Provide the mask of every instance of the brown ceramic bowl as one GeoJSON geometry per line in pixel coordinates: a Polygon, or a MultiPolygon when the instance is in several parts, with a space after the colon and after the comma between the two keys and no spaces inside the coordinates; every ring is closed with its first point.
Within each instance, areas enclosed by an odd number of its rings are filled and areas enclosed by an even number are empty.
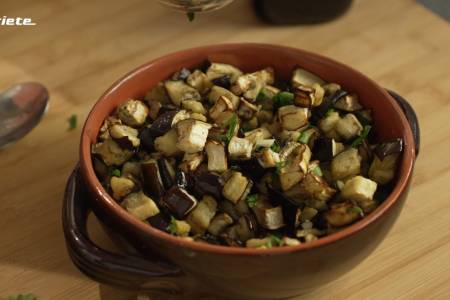
{"type": "Polygon", "coordinates": [[[322,56],[297,49],[280,46],[261,44],[226,44],[189,49],[165,56],[148,63],[127,74],[103,94],[93,108],[87,119],[82,133],[80,149],[80,167],[81,179],[74,174],[67,187],[64,214],[64,226],[69,252],[76,265],[84,272],[93,278],[111,284],[185,295],[193,292],[189,287],[197,286],[196,292],[236,299],[286,299],[321,286],[348,271],[370,254],[385,236],[398,216],[408,192],[418,145],[407,116],[414,120],[414,112],[402,101],[400,106],[389,93],[367,77],[349,67],[322,56]],[[90,147],[96,140],[102,122],[121,103],[129,98],[142,98],[147,91],[158,82],[167,78],[182,67],[190,68],[202,64],[206,59],[235,65],[245,71],[253,71],[268,66],[274,67],[277,76],[288,78],[294,67],[299,65],[330,82],[337,82],[346,89],[359,95],[363,105],[372,109],[376,131],[380,140],[403,138],[405,145],[403,155],[399,165],[395,185],[391,193],[377,209],[365,218],[343,230],[310,243],[297,246],[266,249],[251,249],[219,246],[182,240],[138,221],[122,209],[106,192],[95,175],[91,159],[90,147]],[[93,245],[85,235],[85,214],[90,205],[95,214],[111,229],[124,237],[141,251],[141,256],[114,255],[93,245]]]}

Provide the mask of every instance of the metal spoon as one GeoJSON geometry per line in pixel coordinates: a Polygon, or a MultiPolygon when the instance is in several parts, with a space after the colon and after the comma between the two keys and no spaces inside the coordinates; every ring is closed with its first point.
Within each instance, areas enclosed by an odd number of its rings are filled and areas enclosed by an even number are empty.
{"type": "Polygon", "coordinates": [[[46,111],[48,104],[49,95],[47,90],[42,84],[34,82],[28,82],[15,85],[0,94],[0,148],[4,147],[8,144],[12,143],[23,137],[37,125],[46,111]]]}

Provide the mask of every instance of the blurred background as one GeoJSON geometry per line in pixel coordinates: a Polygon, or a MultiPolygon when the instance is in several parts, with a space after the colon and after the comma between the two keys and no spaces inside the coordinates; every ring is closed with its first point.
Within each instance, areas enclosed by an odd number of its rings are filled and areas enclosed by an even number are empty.
{"type": "MultiPolygon", "coordinates": [[[[32,18],[36,26],[0,26],[0,91],[14,84],[26,81],[38,81],[46,86],[50,94],[50,106],[42,122],[22,140],[0,151],[0,296],[32,292],[40,299],[134,299],[135,293],[122,292],[93,282],[80,273],[71,263],[66,253],[60,220],[62,196],[66,179],[77,162],[79,136],[83,122],[95,101],[114,81],[141,64],[168,53],[187,48],[215,43],[250,42],[272,43],[296,47],[326,55],[353,67],[410,100],[420,118],[424,119],[422,153],[433,150],[433,161],[418,161],[415,179],[414,197],[409,200],[402,217],[383,244],[383,250],[375,253],[355,270],[324,289],[307,295],[305,299],[392,299],[402,297],[410,300],[411,290],[418,299],[442,295],[442,289],[433,288],[450,280],[450,275],[439,267],[439,261],[448,261],[450,251],[443,251],[428,264],[420,263],[420,253],[427,253],[427,247],[418,243],[417,237],[428,235],[431,225],[424,224],[420,229],[411,229],[413,225],[444,205],[439,196],[429,199],[429,208],[420,207],[415,200],[427,196],[430,186],[425,185],[434,174],[446,172],[444,161],[448,155],[444,147],[432,147],[433,143],[446,139],[448,131],[442,127],[445,115],[438,107],[448,105],[450,71],[450,29],[446,20],[414,0],[377,1],[369,0],[341,1],[323,1],[326,5],[319,8],[311,4],[321,1],[258,1],[236,0],[220,9],[207,13],[196,13],[197,9],[183,7],[184,11],[178,11],[152,0],[0,0],[0,16],[32,18]],[[392,254],[413,244],[417,246],[400,257],[392,258],[392,254]],[[426,279],[413,272],[420,267],[426,279]],[[361,277],[361,270],[371,270],[361,277]],[[429,288],[425,287],[428,282],[435,282],[429,288]]],[[[107,247],[112,247],[94,223],[92,232],[95,239],[107,247]]],[[[432,189],[444,198],[447,183],[441,178],[432,189]]],[[[431,237],[430,243],[439,243],[431,237]]],[[[446,288],[446,296],[450,296],[450,291],[446,288]]]]}

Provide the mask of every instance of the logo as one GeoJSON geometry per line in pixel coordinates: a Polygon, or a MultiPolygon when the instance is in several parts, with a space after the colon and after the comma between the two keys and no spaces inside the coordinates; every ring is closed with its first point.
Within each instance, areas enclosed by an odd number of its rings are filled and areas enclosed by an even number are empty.
{"type": "Polygon", "coordinates": [[[34,26],[37,24],[33,22],[31,18],[14,17],[10,17],[4,16],[0,18],[0,26],[34,26]]]}

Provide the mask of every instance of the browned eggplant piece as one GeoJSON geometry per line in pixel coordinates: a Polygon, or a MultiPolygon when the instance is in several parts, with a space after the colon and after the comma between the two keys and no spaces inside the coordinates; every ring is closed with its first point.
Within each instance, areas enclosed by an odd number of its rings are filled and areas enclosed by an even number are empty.
{"type": "Polygon", "coordinates": [[[246,214],[242,216],[241,216],[238,221],[236,225],[232,226],[237,228],[235,229],[239,241],[245,243],[247,240],[255,237],[258,230],[258,225],[257,221],[253,215],[251,214],[246,214]]]}
{"type": "Polygon", "coordinates": [[[157,161],[152,159],[141,163],[141,165],[144,181],[143,185],[146,190],[159,204],[159,200],[164,194],[165,190],[164,186],[159,169],[157,161]]]}
{"type": "Polygon", "coordinates": [[[163,184],[166,190],[170,188],[174,185],[175,175],[175,171],[170,163],[165,158],[161,158],[157,160],[157,161],[160,174],[163,184]]]}
{"type": "Polygon", "coordinates": [[[338,153],[339,148],[337,144],[334,139],[325,137],[319,137],[315,142],[313,150],[313,159],[318,160],[322,162],[324,162],[332,160],[334,156],[336,156],[338,153]]]}
{"type": "Polygon", "coordinates": [[[254,157],[249,160],[245,161],[233,162],[230,166],[231,169],[235,169],[240,171],[247,177],[255,181],[259,181],[265,173],[265,169],[262,167],[257,158],[254,157]]]}
{"type": "Polygon", "coordinates": [[[242,247],[243,245],[243,243],[238,239],[237,228],[234,226],[232,226],[228,228],[221,234],[220,234],[219,238],[222,243],[229,246],[238,247],[242,247]]]}
{"type": "Polygon", "coordinates": [[[315,123],[319,120],[325,117],[327,113],[334,105],[339,99],[347,95],[349,93],[346,91],[342,90],[338,90],[337,92],[331,95],[326,96],[323,100],[321,104],[321,105],[316,108],[313,109],[311,120],[315,123]]]}
{"type": "Polygon", "coordinates": [[[382,160],[387,156],[393,154],[401,153],[403,149],[403,139],[399,138],[392,141],[384,143],[379,144],[376,146],[374,151],[376,156],[381,160],[382,160]]]}
{"type": "Polygon", "coordinates": [[[301,212],[300,208],[281,192],[275,189],[270,185],[268,186],[269,196],[269,200],[272,205],[277,206],[282,206],[283,217],[285,222],[287,226],[287,231],[291,233],[295,233],[295,228],[299,225],[301,212]]]}
{"type": "Polygon", "coordinates": [[[168,212],[166,213],[162,213],[162,212],[158,214],[147,219],[146,221],[148,221],[151,226],[158,229],[166,232],[170,224],[170,220],[168,212]]]}
{"type": "Polygon", "coordinates": [[[153,134],[154,138],[160,136],[164,134],[171,129],[174,116],[177,114],[177,111],[173,110],[164,113],[158,116],[151,126],[150,129],[153,134]]]}
{"type": "Polygon", "coordinates": [[[362,109],[362,107],[359,102],[358,100],[358,96],[355,94],[348,94],[346,95],[341,97],[333,104],[334,108],[344,111],[349,112],[353,112],[362,109]]]}
{"type": "Polygon", "coordinates": [[[193,179],[194,177],[194,191],[196,195],[201,196],[207,194],[211,195],[216,199],[221,199],[222,186],[220,182],[220,177],[218,174],[199,168],[194,174],[193,179]]]}
{"type": "Polygon", "coordinates": [[[191,211],[194,209],[197,204],[195,197],[190,194],[184,189],[177,186],[174,186],[167,191],[162,199],[162,201],[164,204],[177,218],[182,219],[191,211]]]}
{"type": "Polygon", "coordinates": [[[264,228],[270,230],[275,230],[285,226],[285,223],[283,215],[283,211],[282,206],[272,206],[266,198],[261,197],[256,204],[252,209],[257,219],[259,224],[264,228]]]}
{"type": "Polygon", "coordinates": [[[172,76],[172,80],[185,80],[191,75],[191,71],[190,70],[186,68],[183,68],[173,74],[172,76]]]}
{"type": "Polygon", "coordinates": [[[222,76],[211,80],[213,84],[224,88],[229,89],[231,85],[231,77],[228,75],[224,75],[222,76]]]}
{"type": "Polygon", "coordinates": [[[149,152],[151,152],[155,151],[154,144],[154,142],[156,135],[152,130],[152,129],[147,127],[140,132],[139,137],[139,138],[141,142],[141,148],[149,152]]]}

